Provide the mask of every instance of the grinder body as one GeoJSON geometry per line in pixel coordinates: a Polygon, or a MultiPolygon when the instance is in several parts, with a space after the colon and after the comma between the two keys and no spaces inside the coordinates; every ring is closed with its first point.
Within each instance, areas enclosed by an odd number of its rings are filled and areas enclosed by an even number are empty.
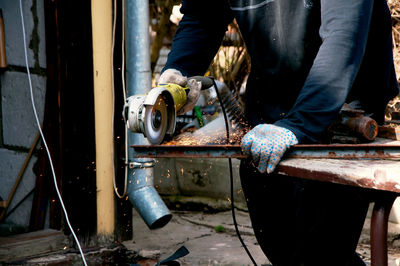
{"type": "Polygon", "coordinates": [[[176,84],[169,83],[167,84],[160,84],[144,95],[134,95],[128,98],[124,108],[124,116],[129,130],[136,133],[143,133],[151,144],[160,144],[164,139],[165,135],[172,135],[175,130],[177,112],[183,107],[187,100],[187,94],[189,90],[187,87],[183,87],[176,84]]]}

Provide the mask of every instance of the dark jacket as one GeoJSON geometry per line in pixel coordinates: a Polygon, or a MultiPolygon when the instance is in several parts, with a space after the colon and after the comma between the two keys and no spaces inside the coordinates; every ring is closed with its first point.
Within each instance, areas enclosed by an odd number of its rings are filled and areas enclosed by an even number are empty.
{"type": "Polygon", "coordinates": [[[181,10],[184,16],[177,30],[165,69],[173,67],[188,76],[204,74],[220,45],[227,26],[233,18],[237,20],[251,58],[251,72],[247,82],[245,114],[251,124],[270,123],[287,128],[294,132],[300,143],[308,143],[317,142],[328,125],[334,120],[343,104],[355,100],[359,100],[362,108],[381,124],[384,119],[384,113],[387,102],[399,93],[394,68],[392,50],[391,17],[385,0],[230,0],[183,0],[181,10]]]}

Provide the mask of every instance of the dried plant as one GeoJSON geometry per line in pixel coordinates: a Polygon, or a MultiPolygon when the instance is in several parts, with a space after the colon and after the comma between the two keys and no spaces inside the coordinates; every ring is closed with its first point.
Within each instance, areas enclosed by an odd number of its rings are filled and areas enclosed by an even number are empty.
{"type": "MultiPolygon", "coordinates": [[[[388,3],[392,18],[393,40],[393,47],[394,61],[396,72],[398,79],[400,78],[400,0],[388,0],[388,3]]],[[[388,104],[386,112],[386,116],[389,120],[391,117],[391,113],[394,111],[400,112],[400,94],[388,104]]]]}

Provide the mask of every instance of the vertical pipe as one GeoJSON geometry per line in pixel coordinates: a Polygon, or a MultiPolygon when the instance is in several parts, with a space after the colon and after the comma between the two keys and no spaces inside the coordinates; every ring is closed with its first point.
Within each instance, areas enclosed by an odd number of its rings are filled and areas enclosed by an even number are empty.
{"type": "MultiPolygon", "coordinates": [[[[149,24],[149,4],[147,0],[126,0],[126,9],[125,13],[126,29],[126,70],[127,92],[127,97],[137,94],[144,94],[151,89],[150,47],[149,24]]],[[[141,159],[134,158],[133,153],[133,149],[130,149],[128,154],[130,167],[128,173],[128,190],[127,194],[130,200],[149,227],[153,229],[161,227],[168,223],[172,216],[153,186],[153,172],[154,160],[145,158],[141,159]]],[[[129,146],[136,144],[149,144],[142,134],[128,132],[128,138],[129,146]]]]}
{"type": "Polygon", "coordinates": [[[103,236],[107,239],[113,238],[114,230],[114,202],[113,179],[114,175],[113,144],[113,105],[111,56],[112,36],[112,9],[111,0],[91,0],[92,14],[93,55],[94,87],[95,123],[96,147],[96,175],[97,197],[97,235],[103,236]]]}

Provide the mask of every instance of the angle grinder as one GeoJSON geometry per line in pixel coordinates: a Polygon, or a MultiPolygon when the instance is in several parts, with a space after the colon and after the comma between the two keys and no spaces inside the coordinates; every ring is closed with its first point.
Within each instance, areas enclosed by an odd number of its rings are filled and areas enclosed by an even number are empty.
{"type": "MultiPolygon", "coordinates": [[[[190,89],[186,86],[184,87],[171,83],[161,84],[150,90],[147,94],[135,95],[129,97],[124,107],[124,111],[123,113],[128,129],[135,133],[142,133],[148,140],[151,144],[156,145],[161,143],[164,139],[166,135],[172,136],[175,130],[177,113],[185,104],[187,100],[187,95],[190,89]]],[[[202,90],[210,88],[214,83],[211,77],[195,76],[187,79],[194,79],[202,83],[202,90]]]]}

